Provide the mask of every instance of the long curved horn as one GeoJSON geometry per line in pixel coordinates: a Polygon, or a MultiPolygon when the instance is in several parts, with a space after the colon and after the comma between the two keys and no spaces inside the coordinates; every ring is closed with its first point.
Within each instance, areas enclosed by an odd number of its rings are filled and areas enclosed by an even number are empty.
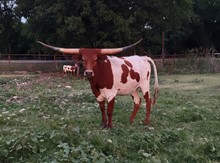
{"type": "Polygon", "coordinates": [[[60,52],[68,54],[79,54],[79,50],[81,49],[75,48],[62,48],[49,45],[46,44],[40,41],[36,41],[41,44],[42,44],[42,45],[54,50],[60,52]]]}
{"type": "Polygon", "coordinates": [[[119,48],[115,48],[105,49],[106,48],[101,49],[101,53],[99,54],[107,55],[119,53],[128,49],[132,48],[133,47],[142,41],[144,39],[141,39],[135,43],[131,45],[119,48]]]}

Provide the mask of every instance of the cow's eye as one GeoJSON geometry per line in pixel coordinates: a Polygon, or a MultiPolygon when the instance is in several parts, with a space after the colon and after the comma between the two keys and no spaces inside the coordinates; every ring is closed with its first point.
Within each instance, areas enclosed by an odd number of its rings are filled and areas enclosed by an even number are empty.
{"type": "Polygon", "coordinates": [[[96,58],[96,62],[103,62],[105,60],[103,59],[98,58],[97,60],[96,58]]]}

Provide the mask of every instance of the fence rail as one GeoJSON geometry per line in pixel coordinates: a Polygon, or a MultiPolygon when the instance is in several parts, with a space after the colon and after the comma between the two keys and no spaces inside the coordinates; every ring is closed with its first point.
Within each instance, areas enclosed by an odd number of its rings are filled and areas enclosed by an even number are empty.
{"type": "MultiPolygon", "coordinates": [[[[0,54],[0,72],[11,71],[27,71],[34,72],[38,71],[47,72],[62,71],[62,65],[67,64],[73,65],[76,61],[73,55],[50,54],[0,54]]],[[[215,53],[210,55],[192,54],[179,54],[167,55],[163,58],[160,56],[151,56],[154,60],[157,65],[159,73],[160,72],[176,73],[180,72],[189,73],[194,71],[199,72],[220,72],[220,53],[215,53]]]]}
{"type": "Polygon", "coordinates": [[[1,54],[0,52],[0,60],[71,60],[72,58],[72,56],[70,55],[52,54],[1,54]]]}
{"type": "MultiPolygon", "coordinates": [[[[0,60],[69,60],[74,59],[71,55],[59,54],[1,54],[0,52],[0,60]]],[[[174,58],[183,58],[192,56],[203,57],[209,55],[214,56],[212,57],[220,58],[220,53],[207,54],[201,53],[193,54],[194,53],[190,54],[166,54],[164,57],[165,59],[174,58]]],[[[148,55],[154,59],[158,59],[163,57],[161,55],[160,55],[148,55]]]]}

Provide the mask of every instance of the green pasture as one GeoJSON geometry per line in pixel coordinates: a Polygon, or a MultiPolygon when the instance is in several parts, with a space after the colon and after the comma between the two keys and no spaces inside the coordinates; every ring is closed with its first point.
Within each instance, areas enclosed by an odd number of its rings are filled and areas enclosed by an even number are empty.
{"type": "Polygon", "coordinates": [[[142,121],[145,117],[145,109],[144,100],[133,124],[130,126],[129,119],[132,112],[133,106],[132,98],[128,96],[117,97],[113,116],[113,129],[109,130],[104,130],[100,128],[101,120],[101,114],[99,110],[98,105],[90,89],[88,81],[83,79],[76,79],[72,77],[65,77],[59,74],[39,74],[41,75],[17,76],[0,76],[0,162],[7,163],[27,162],[34,163],[42,162],[47,163],[73,162],[86,163],[103,163],[108,162],[133,163],[182,163],[180,162],[195,163],[220,162],[220,74],[166,75],[159,75],[160,93],[157,105],[152,109],[151,116],[151,124],[148,126],[143,125],[142,121]]]}

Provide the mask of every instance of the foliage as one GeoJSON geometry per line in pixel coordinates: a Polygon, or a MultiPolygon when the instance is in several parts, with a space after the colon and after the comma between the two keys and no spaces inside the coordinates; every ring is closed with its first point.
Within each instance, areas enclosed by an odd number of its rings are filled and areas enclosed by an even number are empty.
{"type": "Polygon", "coordinates": [[[158,71],[162,73],[177,74],[196,74],[201,73],[199,74],[209,73],[213,73],[220,72],[220,60],[219,58],[209,57],[197,57],[191,54],[190,56],[190,53],[187,57],[186,55],[185,58],[177,58],[169,59],[165,60],[164,65],[163,67],[162,64],[163,64],[161,60],[159,60],[155,63],[158,65],[158,71]]]}
{"type": "Polygon", "coordinates": [[[49,52],[36,44],[36,40],[41,40],[54,45],[69,47],[117,47],[127,45],[143,38],[142,45],[135,50],[142,55],[147,54],[161,54],[161,32],[165,31],[165,43],[166,53],[182,53],[188,49],[197,48],[201,46],[206,47],[212,47],[219,51],[220,44],[219,39],[219,14],[220,2],[216,0],[169,0],[165,1],[161,0],[127,0],[129,1],[117,0],[110,1],[102,0],[68,0],[64,1],[52,0],[48,1],[36,0],[31,1],[27,0],[0,0],[0,53],[36,53],[49,52]],[[22,18],[25,22],[21,22],[22,18]]]}
{"type": "Polygon", "coordinates": [[[0,0],[0,53],[21,53],[26,49],[28,45],[25,45],[26,41],[26,37],[24,36],[22,32],[24,27],[23,28],[23,24],[20,21],[17,16],[14,12],[14,9],[16,5],[15,2],[15,0],[0,0]]]}
{"type": "MultiPolygon", "coordinates": [[[[219,12],[220,5],[220,1],[216,0],[194,0],[195,6],[195,12],[198,16],[194,23],[192,25],[193,32],[195,32],[196,33],[191,33],[192,35],[189,39],[188,45],[194,42],[193,45],[198,47],[200,46],[213,47],[219,51],[220,50],[219,41],[217,41],[219,37],[219,31],[220,29],[218,28],[220,21],[220,10],[219,12]]],[[[190,48],[195,48],[191,46],[190,46],[190,48]]]]}
{"type": "Polygon", "coordinates": [[[220,137],[219,122],[220,117],[219,110],[219,82],[220,78],[219,74],[205,75],[160,75],[160,96],[157,105],[152,109],[151,120],[151,125],[145,127],[141,121],[145,116],[145,109],[142,105],[133,124],[129,125],[129,117],[132,111],[133,104],[131,98],[123,96],[117,98],[113,115],[114,127],[112,130],[102,130],[99,125],[101,121],[101,115],[96,101],[90,90],[89,83],[83,79],[75,79],[71,77],[63,77],[58,74],[43,74],[39,75],[18,77],[0,77],[0,162],[98,162],[102,163],[107,162],[220,162],[220,137]]]}
{"type": "MultiPolygon", "coordinates": [[[[193,15],[192,0],[173,1],[173,0],[166,1],[158,0],[147,0],[126,1],[118,0],[110,1],[102,0],[92,1],[88,0],[62,1],[55,0],[45,1],[36,0],[32,1],[24,0],[16,0],[16,6],[10,9],[11,13],[7,13],[8,17],[12,14],[14,18],[9,18],[13,23],[19,19],[23,18],[27,19],[25,23],[17,22],[19,26],[14,27],[20,32],[20,36],[12,36],[19,38],[24,35],[21,40],[15,40],[19,45],[20,51],[38,53],[43,49],[36,45],[36,40],[40,40],[60,46],[73,47],[115,47],[127,45],[134,42],[142,37],[144,40],[142,48],[137,49],[141,54],[145,51],[152,53],[160,53],[161,34],[161,30],[164,29],[167,31],[168,42],[175,42],[176,38],[180,38],[185,34],[180,34],[182,30],[182,26],[190,22],[193,15]]],[[[9,49],[2,45],[1,50],[3,52],[9,52],[9,49]]],[[[5,5],[9,5],[12,1],[15,5],[15,0],[7,0],[5,5]]],[[[0,22],[0,29],[5,27],[6,24],[0,22]]],[[[14,44],[10,49],[13,53],[16,47],[14,44]]],[[[7,30],[12,32],[12,28],[7,30]]],[[[1,10],[5,13],[6,9],[1,10]]],[[[5,2],[5,0],[1,0],[0,2],[5,2]]],[[[5,44],[9,44],[7,40],[5,44]]]]}

